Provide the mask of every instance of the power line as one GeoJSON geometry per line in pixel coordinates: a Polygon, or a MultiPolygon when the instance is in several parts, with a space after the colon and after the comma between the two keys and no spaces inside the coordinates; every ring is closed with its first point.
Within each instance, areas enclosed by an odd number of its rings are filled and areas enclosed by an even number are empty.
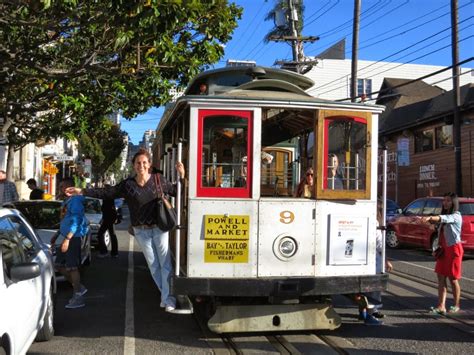
{"type": "MultiPolygon", "coordinates": [[[[405,65],[427,56],[444,49],[448,48],[452,45],[448,43],[448,45],[438,48],[428,53],[415,58],[405,63],[402,63],[387,70],[382,71],[372,75],[372,76],[376,76],[387,72],[397,68],[401,66],[405,65]]],[[[347,85],[343,85],[326,91],[321,93],[318,94],[321,95],[343,88],[347,85]]],[[[462,42],[473,37],[474,37],[474,34],[463,39],[458,41],[458,43],[462,42]]]]}
{"type": "MultiPolygon", "coordinates": [[[[351,17],[350,19],[338,26],[325,32],[319,34],[318,36],[321,38],[325,37],[326,38],[335,34],[336,34],[345,29],[352,26],[353,19],[351,17]]],[[[392,0],[389,0],[388,4],[383,1],[378,1],[378,3],[376,3],[381,5],[376,5],[362,12],[360,16],[361,19],[366,19],[371,16],[375,14],[387,6],[391,1],[392,0]]]]}
{"type": "MultiPolygon", "coordinates": [[[[405,86],[424,79],[434,76],[443,72],[451,69],[455,66],[460,66],[473,60],[474,60],[474,56],[464,60],[454,65],[449,66],[434,72],[428,74],[423,76],[395,86],[391,87],[391,89],[393,89],[405,86]]],[[[340,99],[336,100],[337,102],[351,100],[350,96],[349,98],[340,99]]],[[[371,92],[370,95],[380,94],[379,93],[383,91],[381,90],[375,92],[371,92]]],[[[354,98],[360,98],[366,95],[368,94],[363,95],[359,95],[354,98]]]]}
{"type": "MultiPolygon", "coordinates": [[[[326,14],[334,8],[340,1],[341,0],[337,0],[333,5],[314,19],[313,20],[309,22],[304,24],[303,29],[310,25],[326,14]]],[[[308,18],[308,20],[313,16],[317,14],[320,10],[322,11],[327,4],[330,4],[330,1],[324,5],[321,9],[316,11],[313,15],[308,18]]]]}
{"type": "MultiPolygon", "coordinates": [[[[249,58],[251,53],[253,52],[253,50],[263,43],[264,43],[263,39],[261,42],[257,43],[257,44],[251,51],[246,54],[248,55],[242,56],[245,59],[249,58]]],[[[260,25],[253,27],[253,30],[249,36],[249,38],[253,38],[258,28],[259,30],[260,26],[260,25]]],[[[237,51],[237,53],[236,57],[239,57],[240,54],[243,48],[242,49],[243,45],[238,53],[237,51]]],[[[263,7],[262,5],[262,7],[257,15],[261,13],[260,12],[263,7]]],[[[249,28],[251,27],[250,25],[249,28]]],[[[271,4],[270,5],[271,7],[271,4]]]]}
{"type": "MultiPolygon", "coordinates": [[[[412,45],[394,53],[388,56],[361,69],[361,71],[366,69],[374,65],[383,61],[388,58],[405,51],[416,46],[417,45],[425,41],[426,39],[419,41],[412,45]]],[[[433,45],[434,45],[434,43],[430,43],[420,48],[406,54],[400,57],[394,59],[392,62],[395,62],[410,55],[419,51],[427,48],[433,45]]],[[[447,35],[443,37],[438,40],[436,40],[436,44],[443,40],[451,37],[450,33],[447,34],[447,35]]],[[[448,30],[450,30],[450,28],[443,29],[445,30],[440,31],[434,35],[429,37],[428,39],[432,39],[433,38],[437,35],[448,30]]],[[[461,31],[469,28],[473,26],[474,26],[474,23],[462,28],[461,31]]],[[[379,68],[384,66],[387,64],[385,64],[381,66],[379,66],[379,68]]],[[[364,73],[365,76],[368,73],[364,73]]]]}
{"type": "MultiPolygon", "coordinates": [[[[377,64],[391,57],[407,50],[414,47],[419,44],[437,36],[439,34],[446,31],[451,29],[450,26],[446,28],[419,41],[413,44],[387,56],[358,70],[358,74],[362,74],[362,72],[368,68],[377,64]]],[[[348,75],[345,75],[324,84],[314,89],[320,89],[329,85],[337,82],[346,77],[348,75]]],[[[396,59],[401,59],[413,53],[412,51],[406,55],[396,59]]],[[[473,16],[469,18],[461,21],[460,24],[472,18],[473,16]]],[[[467,28],[472,26],[472,24],[462,29],[463,30],[467,28]]],[[[425,49],[427,46],[424,47],[419,49],[425,49]]],[[[444,36],[441,40],[446,38],[444,36]]],[[[365,76],[368,73],[364,73],[365,76]]],[[[449,33],[448,37],[451,35],[449,33]]],[[[429,44],[432,45],[434,44],[429,44]]]]}
{"type": "Polygon", "coordinates": [[[246,34],[250,28],[256,28],[252,26],[252,25],[262,10],[265,5],[265,2],[263,2],[261,6],[252,19],[249,24],[244,31],[241,36],[237,39],[235,43],[233,43],[233,47],[230,49],[229,50],[227,56],[230,56],[230,53],[236,48],[237,44],[241,42],[242,38],[244,38],[246,34]]]}

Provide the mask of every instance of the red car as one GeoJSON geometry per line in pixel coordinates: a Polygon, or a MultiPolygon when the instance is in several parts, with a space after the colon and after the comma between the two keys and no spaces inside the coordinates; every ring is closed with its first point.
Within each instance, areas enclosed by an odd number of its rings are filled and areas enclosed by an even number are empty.
{"type": "MultiPolygon", "coordinates": [[[[400,215],[394,217],[387,223],[386,244],[389,248],[396,248],[403,244],[407,245],[418,246],[428,250],[434,250],[438,247],[437,225],[423,222],[420,217],[441,214],[443,197],[427,197],[418,199],[412,202],[405,207],[400,215]]],[[[461,235],[463,246],[466,253],[474,254],[474,198],[459,198],[460,210],[463,220],[461,235]]]]}

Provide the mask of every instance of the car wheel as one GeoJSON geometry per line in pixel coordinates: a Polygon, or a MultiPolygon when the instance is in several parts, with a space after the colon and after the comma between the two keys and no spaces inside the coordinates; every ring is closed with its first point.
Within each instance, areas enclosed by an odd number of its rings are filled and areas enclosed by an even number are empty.
{"type": "Polygon", "coordinates": [[[386,243],[387,247],[392,248],[398,248],[400,245],[400,243],[396,234],[395,231],[391,230],[387,230],[386,237],[386,243]]]}
{"type": "Polygon", "coordinates": [[[433,252],[438,248],[439,244],[439,239],[437,234],[434,234],[431,239],[431,251],[433,252]]]}
{"type": "Polygon", "coordinates": [[[36,341],[47,341],[51,339],[54,335],[54,307],[53,294],[53,290],[51,287],[47,301],[46,310],[43,320],[43,326],[39,331],[36,337],[36,341]]]}

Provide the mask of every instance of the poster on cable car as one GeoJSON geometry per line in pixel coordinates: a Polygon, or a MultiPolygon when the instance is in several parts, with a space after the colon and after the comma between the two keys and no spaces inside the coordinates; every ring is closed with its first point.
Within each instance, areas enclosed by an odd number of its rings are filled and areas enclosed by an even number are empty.
{"type": "Polygon", "coordinates": [[[204,251],[204,261],[207,263],[248,263],[249,247],[249,215],[204,215],[204,240],[205,244],[204,251]]]}
{"type": "Polygon", "coordinates": [[[330,220],[329,239],[329,265],[356,265],[367,264],[367,252],[368,230],[368,217],[353,217],[329,215],[330,220]]]}

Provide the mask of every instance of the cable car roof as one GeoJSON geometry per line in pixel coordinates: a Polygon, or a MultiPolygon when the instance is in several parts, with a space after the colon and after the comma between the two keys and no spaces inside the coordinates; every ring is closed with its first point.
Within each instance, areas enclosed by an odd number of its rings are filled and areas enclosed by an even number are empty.
{"type": "Polygon", "coordinates": [[[204,72],[195,77],[191,82],[185,92],[185,95],[193,95],[200,94],[200,86],[204,83],[207,87],[207,95],[221,94],[224,92],[232,90],[240,86],[247,85],[247,88],[253,88],[261,87],[260,81],[265,81],[268,88],[272,88],[278,91],[285,89],[289,89],[289,91],[294,91],[294,88],[290,89],[290,85],[303,91],[308,89],[314,85],[314,81],[307,77],[297,73],[281,69],[277,69],[268,67],[251,67],[239,66],[237,67],[226,67],[204,72]]]}

